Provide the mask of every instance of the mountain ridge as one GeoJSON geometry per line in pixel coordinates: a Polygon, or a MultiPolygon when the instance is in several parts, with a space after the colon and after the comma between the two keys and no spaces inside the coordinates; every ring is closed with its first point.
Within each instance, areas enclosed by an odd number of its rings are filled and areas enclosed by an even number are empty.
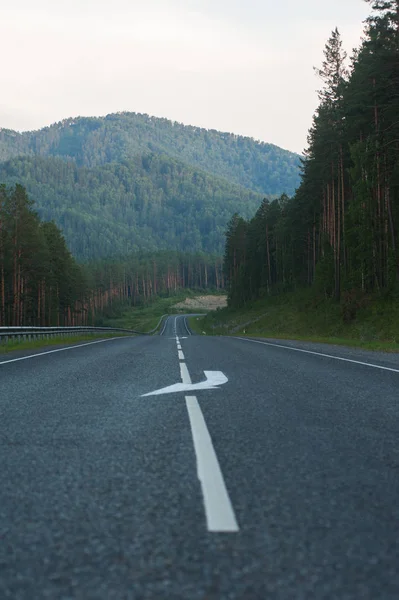
{"type": "Polygon", "coordinates": [[[70,249],[79,259],[113,256],[135,251],[173,250],[188,252],[223,253],[225,227],[235,212],[247,219],[251,218],[264,198],[275,198],[284,193],[291,194],[299,182],[300,156],[265,142],[255,142],[252,138],[201,128],[143,114],[122,112],[100,117],[72,117],[36,131],[20,133],[12,130],[0,129],[0,182],[10,186],[20,183],[26,188],[42,219],[53,220],[62,229],[70,249]]]}
{"type": "Polygon", "coordinates": [[[268,196],[277,196],[283,193],[292,194],[299,183],[300,156],[270,143],[255,140],[247,136],[198,127],[139,113],[121,112],[99,117],[71,117],[37,130],[21,132],[0,128],[0,161],[23,155],[59,156],[76,161],[79,166],[94,166],[128,159],[147,152],[169,155],[193,167],[198,168],[268,196]]]}

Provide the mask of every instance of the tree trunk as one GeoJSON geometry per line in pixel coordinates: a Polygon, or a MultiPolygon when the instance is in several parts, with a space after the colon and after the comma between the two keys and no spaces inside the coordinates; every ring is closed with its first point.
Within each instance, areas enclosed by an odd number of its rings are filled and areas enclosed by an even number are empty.
{"type": "Polygon", "coordinates": [[[271,267],[270,254],[269,239],[268,224],[266,224],[266,242],[267,254],[268,274],[268,294],[270,294],[271,280],[271,267]]]}

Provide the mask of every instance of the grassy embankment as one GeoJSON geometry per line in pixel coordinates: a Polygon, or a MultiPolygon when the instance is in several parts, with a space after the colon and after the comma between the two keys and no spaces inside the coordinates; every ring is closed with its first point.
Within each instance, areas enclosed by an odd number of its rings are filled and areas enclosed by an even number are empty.
{"type": "Polygon", "coordinates": [[[10,342],[6,344],[0,344],[0,355],[9,353],[10,352],[18,350],[34,350],[47,347],[56,346],[65,346],[93,341],[101,339],[120,337],[125,334],[121,334],[113,333],[111,334],[95,334],[61,337],[56,337],[49,339],[44,339],[19,342],[10,342]]]}
{"type": "Polygon", "coordinates": [[[367,298],[361,300],[350,298],[341,304],[325,299],[316,299],[309,291],[295,294],[287,294],[269,298],[238,310],[227,308],[209,313],[203,318],[191,318],[190,325],[195,332],[211,335],[243,335],[255,337],[309,341],[351,346],[372,350],[399,352],[399,300],[395,299],[367,298]]]}

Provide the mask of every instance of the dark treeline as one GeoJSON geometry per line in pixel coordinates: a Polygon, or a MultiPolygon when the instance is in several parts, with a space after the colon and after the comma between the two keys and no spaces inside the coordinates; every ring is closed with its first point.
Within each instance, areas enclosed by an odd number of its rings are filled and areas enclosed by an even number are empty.
{"type": "Polygon", "coordinates": [[[308,139],[308,149],[303,163],[301,184],[293,198],[285,196],[271,202],[264,200],[252,221],[246,221],[235,214],[228,226],[224,266],[230,286],[230,303],[237,306],[269,294],[310,286],[321,296],[333,298],[356,306],[360,298],[375,293],[390,294],[397,288],[399,273],[398,249],[399,199],[399,0],[369,1],[374,11],[367,21],[364,39],[359,49],[355,51],[348,69],[338,30],[333,31],[324,51],[325,60],[317,72],[324,84],[319,94],[320,101],[308,139]]]}
{"type": "Polygon", "coordinates": [[[220,289],[224,287],[222,259],[216,256],[182,254],[174,252],[163,252],[130,256],[122,259],[106,260],[81,265],[75,260],[67,247],[61,232],[53,222],[41,222],[23,186],[17,184],[12,189],[0,184],[0,326],[38,325],[42,326],[61,325],[94,325],[115,304],[138,305],[151,302],[155,296],[173,294],[182,288],[201,289],[220,289]]]}

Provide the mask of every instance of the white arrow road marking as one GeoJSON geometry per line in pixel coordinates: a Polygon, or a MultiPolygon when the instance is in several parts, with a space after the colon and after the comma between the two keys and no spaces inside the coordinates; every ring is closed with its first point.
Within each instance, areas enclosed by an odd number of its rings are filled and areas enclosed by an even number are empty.
{"type": "Polygon", "coordinates": [[[181,376],[182,383],[191,385],[192,383],[191,379],[186,363],[180,362],[179,364],[181,376]]]}
{"type": "MultiPolygon", "coordinates": [[[[185,377],[183,379],[185,383],[179,383],[168,386],[142,395],[142,397],[180,392],[191,392],[201,390],[214,389],[218,389],[219,386],[227,383],[228,379],[222,371],[204,371],[206,379],[205,381],[197,383],[193,383],[187,381],[186,373],[184,372],[185,377]]],[[[187,370],[185,363],[181,363],[180,365],[181,371],[184,367],[187,370]]]]}

